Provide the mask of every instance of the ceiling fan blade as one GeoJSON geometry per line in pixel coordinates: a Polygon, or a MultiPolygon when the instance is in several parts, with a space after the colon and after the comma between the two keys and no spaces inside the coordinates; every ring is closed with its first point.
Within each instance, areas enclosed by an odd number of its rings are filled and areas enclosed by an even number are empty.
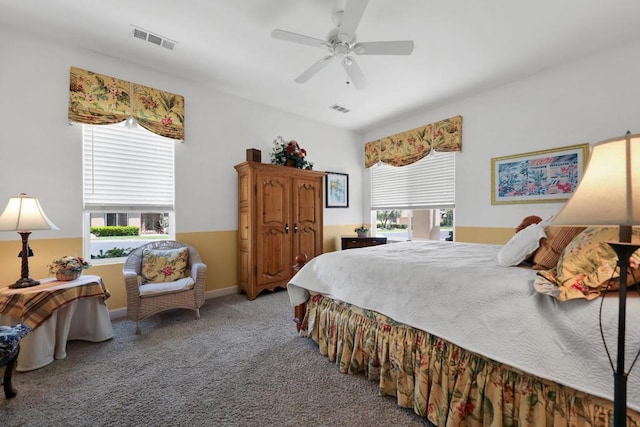
{"type": "Polygon", "coordinates": [[[279,29],[274,29],[271,34],[272,37],[278,39],[307,45],[315,47],[325,48],[329,48],[330,46],[326,41],[303,35],[279,29]]]}
{"type": "Polygon", "coordinates": [[[304,83],[307,81],[327,65],[333,60],[334,56],[329,55],[322,58],[311,66],[295,79],[295,82],[300,83],[304,83]]]}
{"type": "Polygon", "coordinates": [[[413,52],[414,46],[413,41],[408,40],[406,41],[388,41],[370,42],[356,43],[353,48],[353,50],[356,54],[365,55],[409,55],[413,52]]]}
{"type": "Polygon", "coordinates": [[[353,84],[356,89],[362,89],[366,87],[367,83],[366,79],[360,68],[354,58],[348,56],[343,59],[342,64],[348,75],[350,80],[353,84]]]}
{"type": "Polygon", "coordinates": [[[338,36],[341,41],[346,42],[350,42],[354,39],[356,31],[365,10],[370,0],[347,0],[346,6],[341,18],[339,28],[339,32],[338,36]]]}

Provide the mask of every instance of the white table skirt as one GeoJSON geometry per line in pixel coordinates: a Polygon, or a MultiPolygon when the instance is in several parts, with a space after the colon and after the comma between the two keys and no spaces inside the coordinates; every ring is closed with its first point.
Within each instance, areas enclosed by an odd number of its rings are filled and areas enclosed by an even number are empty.
{"type": "MultiPolygon", "coordinates": [[[[66,359],[66,343],[70,340],[81,340],[93,342],[100,342],[113,338],[113,331],[107,305],[102,297],[91,297],[75,300],[54,311],[49,319],[21,340],[20,345],[21,349],[17,362],[17,371],[29,371],[43,367],[51,363],[56,359],[66,359]]],[[[20,319],[6,315],[0,314],[0,324],[9,325],[20,323],[20,319]]]]}

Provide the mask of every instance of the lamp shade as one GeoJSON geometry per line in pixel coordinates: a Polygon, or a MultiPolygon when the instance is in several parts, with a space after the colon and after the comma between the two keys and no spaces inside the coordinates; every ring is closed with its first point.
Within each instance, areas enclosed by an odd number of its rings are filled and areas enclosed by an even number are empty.
{"type": "Polygon", "coordinates": [[[0,217],[0,231],[12,231],[25,232],[35,230],[58,230],[58,228],[51,222],[43,211],[37,198],[27,196],[24,192],[20,196],[10,198],[8,203],[4,211],[0,217]]]}
{"type": "Polygon", "coordinates": [[[589,161],[579,185],[570,199],[552,221],[553,225],[631,226],[640,224],[640,134],[624,136],[594,144],[589,161]]]}

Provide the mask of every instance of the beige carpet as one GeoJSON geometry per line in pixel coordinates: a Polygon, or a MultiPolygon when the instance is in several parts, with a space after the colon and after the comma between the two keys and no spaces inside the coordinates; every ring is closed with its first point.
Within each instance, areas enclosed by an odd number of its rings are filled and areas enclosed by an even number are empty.
{"type": "Polygon", "coordinates": [[[314,341],[297,336],[286,291],[264,294],[249,302],[244,295],[233,295],[207,301],[201,310],[202,318],[196,321],[193,311],[177,310],[152,317],[142,322],[142,334],[134,335],[134,322],[123,320],[113,322],[115,338],[103,343],[69,342],[66,357],[38,370],[13,375],[18,396],[7,401],[0,394],[0,426],[337,426],[423,426],[429,423],[408,409],[399,408],[392,398],[378,396],[376,383],[368,381],[361,375],[352,376],[339,373],[337,367],[320,354],[314,341]]]}

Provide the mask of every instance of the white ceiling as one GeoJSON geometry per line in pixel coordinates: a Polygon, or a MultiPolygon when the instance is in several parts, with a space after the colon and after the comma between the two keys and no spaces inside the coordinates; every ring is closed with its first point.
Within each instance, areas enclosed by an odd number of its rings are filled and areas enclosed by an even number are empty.
{"type": "Polygon", "coordinates": [[[345,0],[106,0],[98,2],[79,0],[0,0],[0,24],[46,35],[46,39],[79,46],[195,81],[211,88],[345,129],[360,131],[414,109],[432,106],[498,86],[620,44],[640,39],[640,0],[371,0],[357,29],[358,41],[414,40],[415,48],[411,56],[357,56],[357,61],[368,81],[366,89],[357,90],[347,82],[346,72],[336,60],[303,85],[293,81],[297,76],[326,54],[325,50],[271,38],[271,31],[277,28],[323,39],[334,26],[332,14],[345,6],[345,0]],[[133,25],[178,42],[175,50],[171,51],[132,37],[133,25]],[[347,115],[331,110],[329,106],[336,103],[351,110],[347,115]]]}

